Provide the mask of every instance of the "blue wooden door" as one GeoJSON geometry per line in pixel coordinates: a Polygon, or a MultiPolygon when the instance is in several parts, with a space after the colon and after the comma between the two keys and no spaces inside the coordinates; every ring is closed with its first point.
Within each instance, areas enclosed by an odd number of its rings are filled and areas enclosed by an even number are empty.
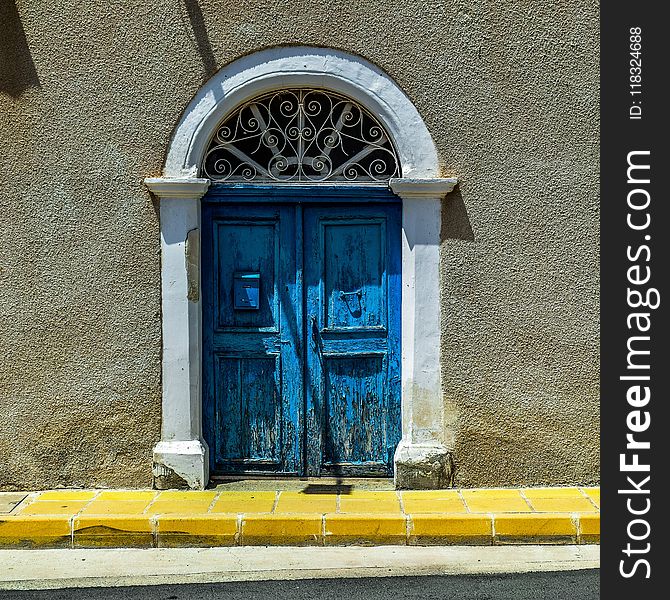
{"type": "Polygon", "coordinates": [[[213,473],[277,473],[298,475],[303,471],[302,390],[302,364],[300,335],[295,324],[300,320],[301,294],[297,280],[295,210],[292,206],[228,205],[204,203],[202,236],[203,310],[203,387],[204,433],[209,446],[213,473]]]}
{"type": "Polygon", "coordinates": [[[329,201],[327,189],[316,196],[313,189],[228,190],[216,188],[204,199],[202,215],[203,389],[204,432],[209,448],[212,474],[247,474],[391,476],[393,452],[400,438],[400,208],[389,192],[338,193],[329,201]]]}
{"type": "Polygon", "coordinates": [[[392,474],[393,454],[400,437],[400,205],[350,205],[337,207],[305,207],[305,281],[307,326],[306,339],[306,369],[307,471],[309,475],[387,476],[392,474]]]}

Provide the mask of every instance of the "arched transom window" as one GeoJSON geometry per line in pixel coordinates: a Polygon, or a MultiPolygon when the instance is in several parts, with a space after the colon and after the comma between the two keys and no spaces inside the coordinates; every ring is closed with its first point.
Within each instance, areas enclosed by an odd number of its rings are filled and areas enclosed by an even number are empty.
{"type": "Polygon", "coordinates": [[[344,96],[329,91],[314,89],[284,89],[259,96],[239,107],[218,125],[206,152],[202,167],[203,175],[215,182],[336,182],[369,183],[384,182],[400,174],[398,155],[388,135],[377,119],[356,102],[344,96]]]}

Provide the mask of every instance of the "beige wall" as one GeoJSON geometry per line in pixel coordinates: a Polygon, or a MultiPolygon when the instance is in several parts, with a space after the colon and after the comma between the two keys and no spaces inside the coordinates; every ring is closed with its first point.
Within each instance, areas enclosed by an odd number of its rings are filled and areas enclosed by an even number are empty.
{"type": "Polygon", "coordinates": [[[457,486],[598,482],[598,386],[598,5],[594,1],[438,2],[395,1],[321,2],[302,0],[287,2],[200,0],[62,2],[18,0],[0,7],[0,21],[10,34],[0,44],[0,298],[0,489],[67,485],[150,486],[151,451],[160,431],[160,274],[157,211],[141,180],[160,173],[170,135],[182,111],[210,73],[240,56],[274,44],[306,44],[334,47],[363,56],[388,72],[408,94],[423,116],[439,150],[444,175],[456,175],[462,183],[445,203],[442,256],[443,290],[443,382],[449,410],[458,431],[455,452],[457,486]]]}

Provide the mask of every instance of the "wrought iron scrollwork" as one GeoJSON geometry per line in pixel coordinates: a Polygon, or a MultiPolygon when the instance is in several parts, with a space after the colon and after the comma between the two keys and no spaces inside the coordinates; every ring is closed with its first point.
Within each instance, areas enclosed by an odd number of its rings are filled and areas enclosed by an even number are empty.
{"type": "Polygon", "coordinates": [[[362,183],[382,182],[399,175],[400,169],[397,154],[384,128],[369,112],[351,99],[328,91],[312,89],[285,89],[261,96],[239,107],[218,126],[203,160],[203,174],[214,181],[322,182],[330,181],[362,183]]]}

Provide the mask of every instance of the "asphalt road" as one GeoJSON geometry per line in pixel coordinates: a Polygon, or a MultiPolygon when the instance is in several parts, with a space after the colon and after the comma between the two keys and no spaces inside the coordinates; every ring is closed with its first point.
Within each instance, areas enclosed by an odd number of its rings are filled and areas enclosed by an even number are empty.
{"type": "Polygon", "coordinates": [[[0,591],[0,598],[10,600],[227,600],[374,600],[582,600],[599,600],[599,570],[579,570],[571,571],[492,575],[471,575],[338,579],[320,579],[289,581],[230,582],[209,584],[194,584],[40,590],[28,591],[0,591]]]}

